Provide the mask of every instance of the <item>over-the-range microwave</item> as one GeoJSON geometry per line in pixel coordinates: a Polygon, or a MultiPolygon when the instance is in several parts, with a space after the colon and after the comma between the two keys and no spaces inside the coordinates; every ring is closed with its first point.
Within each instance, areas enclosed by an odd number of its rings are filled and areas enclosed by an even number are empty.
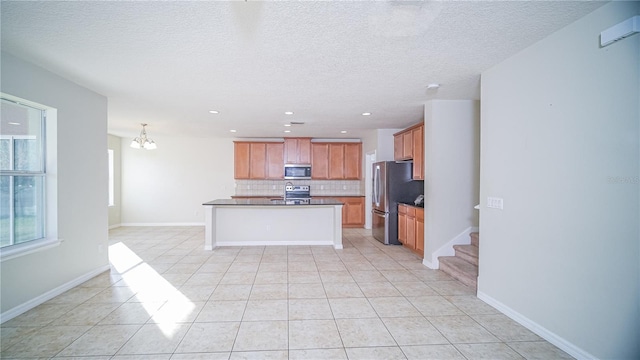
{"type": "Polygon", "coordinates": [[[284,179],[311,179],[311,164],[285,164],[284,171],[284,179]]]}

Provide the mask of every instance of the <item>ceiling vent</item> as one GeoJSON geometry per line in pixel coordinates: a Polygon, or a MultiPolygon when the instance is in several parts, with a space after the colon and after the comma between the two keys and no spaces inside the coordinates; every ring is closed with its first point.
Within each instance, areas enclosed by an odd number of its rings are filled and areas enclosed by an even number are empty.
{"type": "Polygon", "coordinates": [[[305,123],[306,122],[301,122],[293,121],[289,123],[292,125],[304,125],[305,123]]]}

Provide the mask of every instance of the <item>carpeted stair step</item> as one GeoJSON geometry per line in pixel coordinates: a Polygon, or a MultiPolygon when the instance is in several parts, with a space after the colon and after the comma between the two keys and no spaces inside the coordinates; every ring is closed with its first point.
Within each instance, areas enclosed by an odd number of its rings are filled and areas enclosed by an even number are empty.
{"type": "Polygon", "coordinates": [[[479,248],[473,245],[454,245],[453,247],[455,251],[455,256],[460,258],[472,264],[477,266],[479,264],[478,260],[478,256],[479,248]]]}
{"type": "Polygon", "coordinates": [[[479,245],[479,233],[477,232],[471,232],[470,235],[471,241],[471,245],[475,245],[477,248],[479,245]]]}
{"type": "Polygon", "coordinates": [[[443,257],[439,257],[440,269],[449,275],[466,285],[475,289],[477,285],[478,267],[466,261],[454,256],[447,256],[443,257]]]}

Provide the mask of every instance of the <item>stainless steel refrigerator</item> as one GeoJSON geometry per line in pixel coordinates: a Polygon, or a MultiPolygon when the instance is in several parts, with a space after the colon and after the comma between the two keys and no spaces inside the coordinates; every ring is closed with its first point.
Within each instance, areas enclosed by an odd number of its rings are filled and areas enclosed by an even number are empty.
{"type": "Polygon", "coordinates": [[[407,162],[397,163],[392,161],[374,162],[372,172],[373,176],[372,217],[372,233],[374,238],[385,244],[401,244],[398,240],[398,203],[405,203],[412,204],[417,196],[423,194],[424,188],[424,181],[412,181],[412,163],[407,162]]]}

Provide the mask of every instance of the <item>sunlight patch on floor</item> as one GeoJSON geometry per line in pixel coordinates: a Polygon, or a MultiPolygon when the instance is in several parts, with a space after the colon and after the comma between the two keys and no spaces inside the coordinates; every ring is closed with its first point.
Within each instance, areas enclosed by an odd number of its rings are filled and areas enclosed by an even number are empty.
{"type": "Polygon", "coordinates": [[[150,315],[154,314],[152,320],[169,340],[175,333],[179,328],[179,323],[186,321],[190,314],[195,309],[195,305],[184,295],[137,255],[131,249],[121,242],[109,246],[109,259],[114,268],[120,273],[125,284],[135,293],[135,297],[150,315]],[[159,311],[155,312],[159,299],[166,302],[159,311]]]}

